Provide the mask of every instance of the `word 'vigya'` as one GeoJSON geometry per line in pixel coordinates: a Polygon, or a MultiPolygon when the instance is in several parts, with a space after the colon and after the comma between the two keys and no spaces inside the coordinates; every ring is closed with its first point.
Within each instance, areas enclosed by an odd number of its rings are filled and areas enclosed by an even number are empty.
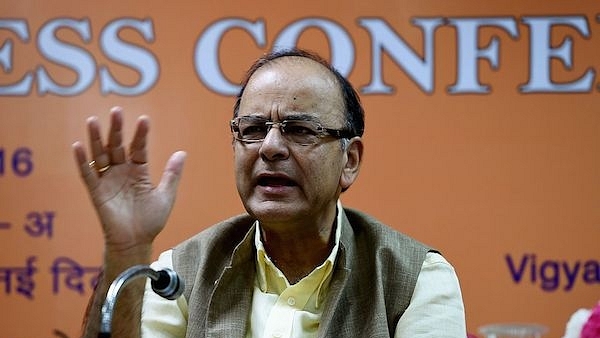
{"type": "MultiPolygon", "coordinates": [[[[7,81],[0,76],[0,95],[25,96],[30,94],[35,81],[39,95],[52,94],[62,96],[79,95],[89,88],[98,77],[101,93],[131,96],[144,94],[158,82],[160,71],[160,61],[148,48],[122,40],[119,36],[121,29],[135,30],[150,46],[155,40],[154,25],[151,19],[118,18],[105,25],[98,36],[99,49],[111,61],[133,70],[139,74],[139,79],[134,85],[125,85],[118,81],[104,64],[97,67],[93,54],[81,47],[61,40],[56,36],[59,30],[71,30],[87,44],[92,40],[92,31],[89,19],[56,18],[47,22],[37,32],[36,42],[39,52],[46,60],[74,71],[77,75],[75,82],[67,85],[57,83],[43,65],[17,76],[17,80],[7,81]]],[[[392,94],[395,88],[384,82],[382,65],[384,53],[425,93],[433,93],[435,67],[434,58],[436,29],[442,26],[450,26],[456,30],[457,81],[446,89],[451,94],[485,94],[491,91],[490,86],[479,82],[479,60],[486,60],[493,69],[499,69],[499,38],[495,35],[480,47],[480,28],[489,27],[503,31],[512,39],[521,38],[517,20],[512,17],[450,17],[412,18],[413,25],[421,29],[423,36],[422,52],[417,52],[383,19],[370,17],[357,19],[357,24],[369,33],[371,44],[370,82],[359,89],[364,94],[392,94]]],[[[581,74],[574,74],[571,81],[559,83],[553,82],[551,74],[551,61],[559,61],[568,71],[573,65],[573,36],[567,34],[558,46],[551,45],[553,28],[559,26],[568,27],[570,32],[586,39],[591,35],[588,20],[585,16],[526,16],[520,18],[529,33],[529,67],[528,82],[518,88],[521,93],[592,92],[596,72],[591,66],[581,74]]],[[[267,47],[265,20],[250,21],[238,18],[225,18],[209,25],[196,41],[193,62],[197,75],[204,85],[218,94],[235,95],[240,87],[226,78],[219,65],[219,44],[229,30],[241,29],[260,47],[267,47]]],[[[322,18],[303,18],[284,27],[273,41],[274,48],[293,47],[306,29],[320,29],[327,38],[331,51],[331,63],[345,76],[353,69],[356,50],[352,38],[344,28],[334,21],[322,18]]],[[[14,61],[12,57],[15,46],[14,36],[22,43],[28,43],[32,38],[26,19],[0,19],[0,37],[8,36],[3,43],[0,39],[0,65],[4,74],[12,71],[14,61]]]]}

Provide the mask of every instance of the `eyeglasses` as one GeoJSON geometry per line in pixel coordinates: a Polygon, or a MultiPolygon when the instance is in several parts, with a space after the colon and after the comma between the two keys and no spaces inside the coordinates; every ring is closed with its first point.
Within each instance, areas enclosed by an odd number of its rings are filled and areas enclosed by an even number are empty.
{"type": "Polygon", "coordinates": [[[352,132],[347,130],[325,128],[318,122],[307,120],[284,120],[280,122],[275,122],[262,118],[250,116],[235,117],[230,123],[230,128],[235,139],[245,143],[255,143],[263,141],[273,126],[278,126],[283,136],[290,141],[300,145],[310,145],[318,143],[321,138],[328,136],[336,138],[350,138],[354,136],[352,132]]]}

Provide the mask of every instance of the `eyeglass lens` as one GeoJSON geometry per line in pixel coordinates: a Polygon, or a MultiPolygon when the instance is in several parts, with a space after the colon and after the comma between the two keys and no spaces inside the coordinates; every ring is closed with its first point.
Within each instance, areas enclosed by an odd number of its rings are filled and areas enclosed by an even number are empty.
{"type": "Polygon", "coordinates": [[[237,120],[237,135],[235,137],[243,141],[255,142],[264,140],[269,131],[273,126],[277,126],[285,137],[291,141],[300,144],[313,144],[319,141],[319,137],[322,133],[322,129],[318,123],[310,121],[298,120],[285,120],[281,122],[274,122],[257,119],[249,119],[241,118],[237,120]]]}

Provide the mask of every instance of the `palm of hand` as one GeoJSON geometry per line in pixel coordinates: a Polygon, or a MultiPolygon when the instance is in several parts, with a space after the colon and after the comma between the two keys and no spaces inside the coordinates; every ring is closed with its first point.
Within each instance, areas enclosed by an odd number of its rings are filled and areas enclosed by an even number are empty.
{"type": "Polygon", "coordinates": [[[110,170],[97,181],[97,185],[90,189],[90,194],[97,210],[103,227],[106,244],[115,247],[129,247],[141,244],[151,243],[158,234],[164,227],[168,216],[172,207],[174,198],[154,187],[150,181],[147,165],[126,163],[112,166],[110,170]]]}
{"type": "Polygon", "coordinates": [[[164,227],[174,202],[177,187],[181,174],[186,152],[175,152],[168,161],[158,186],[151,184],[147,161],[146,139],[149,128],[148,118],[144,116],[140,117],[127,156],[121,144],[122,113],[120,108],[116,108],[111,111],[111,123],[107,144],[103,143],[100,136],[100,127],[97,118],[88,118],[88,124],[92,162],[88,162],[86,152],[80,142],[76,142],[73,147],[76,162],[102,224],[106,245],[116,250],[127,249],[137,246],[150,244],[164,227]]]}

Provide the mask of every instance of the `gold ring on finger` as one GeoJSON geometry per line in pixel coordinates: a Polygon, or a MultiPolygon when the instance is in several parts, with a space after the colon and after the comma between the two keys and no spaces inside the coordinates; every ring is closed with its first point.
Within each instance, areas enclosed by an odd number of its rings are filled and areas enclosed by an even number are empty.
{"type": "Polygon", "coordinates": [[[97,172],[100,174],[102,174],[109,170],[111,166],[110,164],[109,164],[105,166],[97,169],[97,172]]]}

